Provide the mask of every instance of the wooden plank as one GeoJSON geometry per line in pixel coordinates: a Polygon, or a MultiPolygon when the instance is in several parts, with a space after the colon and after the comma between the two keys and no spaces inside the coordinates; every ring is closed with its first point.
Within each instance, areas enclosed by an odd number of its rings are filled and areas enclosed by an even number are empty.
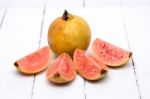
{"type": "MultiPolygon", "coordinates": [[[[110,68],[110,70],[107,76],[103,79],[97,82],[90,82],[86,81],[86,99],[98,99],[102,98],[107,99],[139,99],[138,89],[136,85],[136,82],[133,70],[132,62],[130,60],[129,63],[124,66],[120,68],[110,68]]],[[[97,7],[93,8],[86,8],[86,10],[82,13],[85,13],[86,19],[88,20],[91,27],[92,33],[92,40],[93,40],[97,37],[107,41],[123,48],[129,50],[128,45],[126,38],[125,32],[123,27],[122,20],[120,12],[120,9],[117,7],[101,7],[95,8],[97,7]]],[[[91,51],[89,48],[89,52],[91,51]]]]}
{"type": "Polygon", "coordinates": [[[64,6],[65,8],[68,7],[73,7],[82,6],[83,4],[83,0],[10,0],[9,3],[9,7],[40,7],[44,6],[51,7],[60,8],[61,6],[64,10],[64,6]]]}
{"type": "Polygon", "coordinates": [[[5,14],[5,9],[0,9],[0,29],[3,21],[3,18],[5,14]]]}
{"type": "Polygon", "coordinates": [[[150,50],[150,46],[148,44],[150,41],[149,37],[150,27],[150,7],[148,6],[144,6],[146,7],[124,7],[124,17],[126,25],[128,35],[129,39],[130,46],[132,51],[134,52],[133,57],[133,58],[135,65],[136,78],[138,82],[140,94],[141,94],[142,99],[149,99],[150,97],[150,93],[149,95],[150,89],[150,85],[149,87],[150,80],[150,76],[149,78],[150,73],[150,69],[149,64],[150,66],[149,60],[150,50]]]}
{"type": "Polygon", "coordinates": [[[119,0],[85,0],[85,4],[86,8],[88,6],[95,6],[93,7],[98,6],[119,6],[121,1],[119,0]]]}
{"type": "Polygon", "coordinates": [[[122,4],[126,6],[149,6],[150,5],[150,1],[148,0],[121,0],[122,4]]]}
{"type": "MultiPolygon", "coordinates": [[[[44,72],[36,76],[35,82],[35,86],[34,90],[33,99],[47,99],[51,98],[54,99],[61,99],[59,98],[66,99],[77,99],[75,98],[83,99],[84,97],[84,80],[78,75],[75,80],[68,84],[64,85],[61,86],[50,83],[46,77],[46,72],[44,72]]],[[[47,36],[48,28],[51,22],[57,17],[62,15],[64,10],[65,9],[61,9],[49,8],[51,9],[47,9],[45,14],[44,21],[42,36],[41,41],[41,45],[40,45],[41,47],[47,45],[48,45],[47,42],[47,36]]],[[[54,61],[54,57],[52,55],[52,61],[54,61]]],[[[78,12],[78,10],[74,10],[77,12],[78,12]]],[[[69,11],[72,12],[72,10],[69,11]]]]}
{"type": "Polygon", "coordinates": [[[42,7],[44,3],[45,0],[11,0],[8,2],[8,6],[11,7],[17,7],[15,8],[20,7],[42,7]]]}
{"type": "Polygon", "coordinates": [[[0,8],[7,8],[8,4],[8,0],[0,0],[0,8]]]}
{"type": "Polygon", "coordinates": [[[46,7],[50,7],[59,8],[65,9],[68,8],[72,7],[70,8],[75,7],[79,7],[83,6],[83,0],[46,0],[45,3],[46,7]]]}
{"type": "Polygon", "coordinates": [[[38,49],[38,45],[40,33],[40,27],[42,16],[42,9],[24,9],[18,8],[20,9],[7,9],[7,11],[5,17],[3,21],[3,24],[0,31],[0,69],[0,79],[1,77],[0,85],[0,89],[1,95],[0,93],[0,98],[8,99],[12,98],[17,99],[30,99],[31,97],[33,82],[33,76],[31,76],[23,75],[18,72],[17,71],[13,64],[16,60],[38,49]]]}

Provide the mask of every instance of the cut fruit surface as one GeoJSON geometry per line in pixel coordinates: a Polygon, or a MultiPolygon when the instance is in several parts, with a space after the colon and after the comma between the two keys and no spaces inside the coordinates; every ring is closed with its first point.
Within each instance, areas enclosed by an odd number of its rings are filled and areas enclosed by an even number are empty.
{"type": "Polygon", "coordinates": [[[44,46],[46,47],[41,48],[34,52],[32,52],[32,53],[25,56],[15,62],[14,64],[20,72],[27,74],[35,74],[44,70],[48,65],[50,61],[51,56],[51,52],[49,48],[50,47],[44,46]]]}
{"type": "Polygon", "coordinates": [[[59,57],[57,57],[48,69],[47,74],[47,78],[51,81],[55,83],[66,83],[71,81],[75,78],[76,74],[76,71],[72,60],[70,56],[66,53],[62,53],[59,57]]]}
{"type": "Polygon", "coordinates": [[[101,61],[105,64],[112,67],[116,67],[121,66],[128,62],[130,58],[132,55],[132,53],[126,50],[116,46],[103,40],[96,38],[93,43],[92,46],[92,52],[93,56],[100,60],[101,61]]]}
{"type": "Polygon", "coordinates": [[[76,49],[73,57],[74,62],[76,70],[77,70],[80,75],[84,78],[88,80],[97,80],[103,78],[106,74],[108,70],[108,67],[104,64],[92,56],[87,55],[84,50],[78,49],[76,49]]]}

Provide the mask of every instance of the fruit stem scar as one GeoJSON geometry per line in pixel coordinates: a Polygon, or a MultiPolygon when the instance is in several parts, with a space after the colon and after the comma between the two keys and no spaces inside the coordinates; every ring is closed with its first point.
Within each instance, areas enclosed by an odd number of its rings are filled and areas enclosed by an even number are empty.
{"type": "Polygon", "coordinates": [[[105,74],[107,71],[103,69],[101,71],[101,75],[105,74]]]}
{"type": "Polygon", "coordinates": [[[18,67],[19,66],[17,62],[14,63],[15,67],[18,67]]]}
{"type": "Polygon", "coordinates": [[[129,55],[130,58],[132,56],[132,52],[130,52],[129,55]]]}
{"type": "Polygon", "coordinates": [[[69,13],[68,13],[66,9],[63,14],[63,18],[66,22],[67,21],[69,17],[68,16],[69,13]]]}

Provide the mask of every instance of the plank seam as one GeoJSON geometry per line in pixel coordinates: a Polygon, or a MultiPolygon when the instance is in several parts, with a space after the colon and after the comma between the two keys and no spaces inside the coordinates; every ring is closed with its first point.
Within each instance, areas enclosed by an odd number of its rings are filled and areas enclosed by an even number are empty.
{"type": "MultiPolygon", "coordinates": [[[[135,63],[133,58],[131,57],[132,66],[134,74],[135,80],[136,80],[136,84],[138,89],[139,99],[142,99],[139,85],[138,76],[137,76],[135,63]]],[[[126,29],[125,31],[126,37],[128,44],[129,49],[131,52],[130,44],[129,43],[128,34],[126,33],[126,29]]],[[[126,24],[124,22],[123,24],[124,30],[126,28],[126,24]]]]}
{"type": "MultiPolygon", "coordinates": [[[[123,5],[121,1],[120,6],[120,10],[122,19],[122,23],[125,33],[127,43],[130,51],[131,51],[131,48],[128,34],[126,25],[126,21],[123,15],[122,10],[123,12],[122,7],[123,5]]],[[[131,57],[132,66],[134,74],[134,79],[135,77],[136,84],[138,91],[139,99],[142,99],[140,88],[137,74],[136,69],[135,63],[133,57],[131,57]]]]}
{"type": "Polygon", "coordinates": [[[34,89],[35,85],[35,81],[36,75],[35,73],[32,84],[32,87],[30,99],[33,99],[34,89]]]}
{"type": "MultiPolygon", "coordinates": [[[[83,89],[84,99],[87,99],[86,88],[86,79],[82,79],[84,80],[84,88],[83,89]]],[[[83,8],[87,7],[86,6],[86,0],[83,0],[83,8]]]]}
{"type": "Polygon", "coordinates": [[[86,79],[82,79],[84,80],[84,99],[87,99],[86,88],[86,79]]]}
{"type": "Polygon", "coordinates": [[[2,17],[2,19],[0,23],[0,30],[2,26],[4,22],[4,21],[7,11],[7,10],[6,8],[2,17]]]}
{"type": "Polygon", "coordinates": [[[42,18],[41,24],[40,35],[39,39],[38,50],[40,48],[42,36],[43,26],[44,22],[44,18],[46,10],[46,6],[44,6],[42,18]]]}
{"type": "MultiPolygon", "coordinates": [[[[46,10],[46,6],[44,6],[42,17],[41,26],[39,40],[38,44],[38,48],[39,50],[41,43],[42,35],[43,31],[42,33],[43,30],[43,27],[44,21],[46,10]]],[[[33,79],[32,88],[30,99],[33,99],[34,94],[34,90],[36,81],[36,74],[35,74],[33,79]]]]}
{"type": "Polygon", "coordinates": [[[83,0],[83,6],[85,9],[86,4],[86,0],[83,0]]]}

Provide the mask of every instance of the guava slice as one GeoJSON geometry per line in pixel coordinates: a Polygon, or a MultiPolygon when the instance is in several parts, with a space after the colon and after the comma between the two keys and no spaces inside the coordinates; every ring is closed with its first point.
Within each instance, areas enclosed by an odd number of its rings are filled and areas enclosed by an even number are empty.
{"type": "Polygon", "coordinates": [[[72,81],[74,78],[75,80],[76,75],[76,71],[72,60],[70,56],[68,55],[70,54],[64,53],[63,53],[57,57],[48,69],[47,73],[47,77],[49,80],[50,81],[56,83],[66,83],[72,81]]]}
{"type": "Polygon", "coordinates": [[[132,52],[131,52],[119,47],[105,41],[98,38],[96,38],[93,43],[92,46],[92,55],[101,61],[108,66],[113,67],[123,66],[123,65],[127,63],[132,55],[132,52]]]}
{"type": "Polygon", "coordinates": [[[96,80],[100,79],[104,77],[108,71],[108,67],[100,61],[95,58],[92,56],[87,55],[84,50],[80,49],[76,49],[74,53],[73,59],[75,66],[76,69],[79,74],[84,78],[88,80],[96,80]]]}
{"type": "Polygon", "coordinates": [[[15,62],[14,64],[20,72],[27,74],[35,74],[44,70],[48,65],[50,61],[51,56],[51,52],[49,48],[50,47],[44,46],[46,47],[43,47],[39,49],[38,50],[31,53],[23,57],[16,61],[15,62]]]}

